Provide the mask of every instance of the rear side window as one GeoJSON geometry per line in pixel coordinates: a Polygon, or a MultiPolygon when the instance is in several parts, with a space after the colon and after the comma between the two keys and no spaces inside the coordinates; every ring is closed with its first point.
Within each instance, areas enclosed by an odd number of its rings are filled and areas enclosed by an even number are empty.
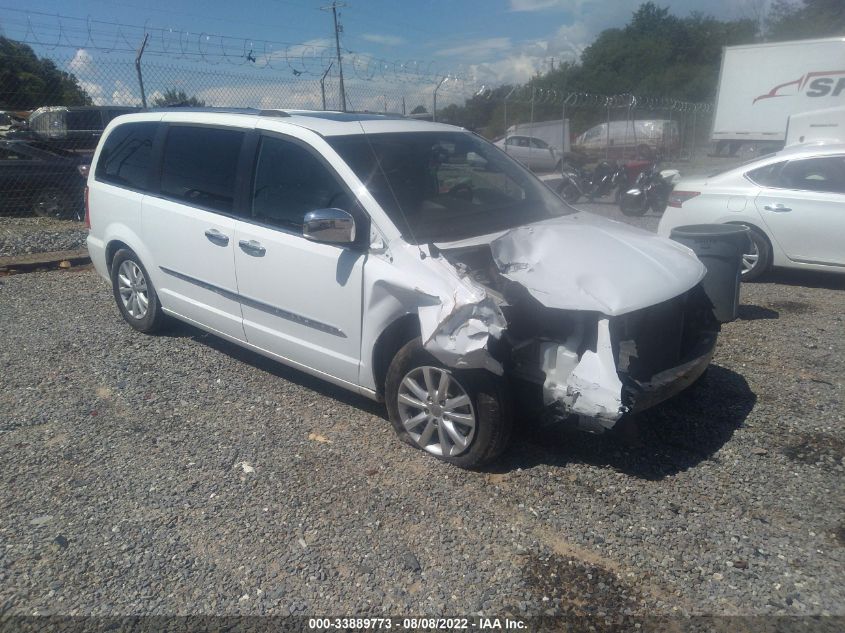
{"type": "Polygon", "coordinates": [[[234,206],[236,176],[240,150],[245,134],[242,130],[180,125],[171,127],[168,132],[162,164],[161,193],[172,199],[212,210],[231,213],[234,206]]]}
{"type": "Polygon", "coordinates": [[[151,160],[153,140],[158,126],[157,122],[126,123],[116,128],[109,134],[101,151],[95,174],[97,180],[142,191],[147,190],[151,160]]]}
{"type": "MultiPolygon", "coordinates": [[[[756,184],[765,187],[778,187],[782,186],[779,177],[780,171],[785,163],[781,162],[764,166],[747,172],[746,177],[756,184]]],[[[722,172],[718,172],[712,176],[718,175],[722,172]]]]}

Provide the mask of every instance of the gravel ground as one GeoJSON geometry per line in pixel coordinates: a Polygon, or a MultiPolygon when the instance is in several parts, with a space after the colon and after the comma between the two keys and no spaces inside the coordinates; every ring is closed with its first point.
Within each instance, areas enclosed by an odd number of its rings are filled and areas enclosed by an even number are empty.
{"type": "Polygon", "coordinates": [[[38,217],[16,217],[0,216],[0,257],[55,251],[74,250],[84,248],[88,232],[82,223],[73,221],[38,217]]]}
{"type": "Polygon", "coordinates": [[[0,406],[0,614],[253,614],[368,615],[545,614],[845,614],[845,497],[843,493],[845,349],[842,278],[789,274],[743,288],[741,319],[725,326],[713,365],[701,383],[606,436],[522,429],[502,462],[486,472],[462,472],[398,442],[379,406],[182,325],[157,338],[137,334],[120,320],[106,283],[85,269],[0,277],[0,363],[4,378],[0,406]]]}

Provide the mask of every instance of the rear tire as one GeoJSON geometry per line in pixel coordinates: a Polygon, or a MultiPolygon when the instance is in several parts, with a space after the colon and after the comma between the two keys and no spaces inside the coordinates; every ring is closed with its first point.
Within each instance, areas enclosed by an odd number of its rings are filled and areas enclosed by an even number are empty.
{"type": "Polygon", "coordinates": [[[388,370],[385,388],[385,398],[390,419],[399,438],[418,449],[425,450],[441,460],[462,468],[477,468],[497,458],[509,445],[513,424],[512,404],[509,390],[505,380],[483,370],[458,370],[446,367],[423,348],[421,341],[417,336],[398,351],[388,370]]]}
{"type": "Polygon", "coordinates": [[[67,219],[74,218],[76,213],[71,196],[59,189],[51,188],[53,189],[45,189],[40,192],[33,203],[32,212],[39,217],[47,217],[59,219],[67,219]]]}
{"type": "Polygon", "coordinates": [[[117,250],[112,262],[111,271],[113,294],[119,310],[125,321],[135,329],[141,332],[151,334],[162,328],[166,318],[162,311],[156,292],[146,270],[135,253],[128,249],[117,250]]]}
{"type": "Polygon", "coordinates": [[[744,225],[749,227],[750,252],[742,254],[742,266],[741,281],[746,282],[755,281],[764,275],[770,269],[772,262],[772,249],[768,239],[760,230],[755,227],[748,225],[744,225]]]}

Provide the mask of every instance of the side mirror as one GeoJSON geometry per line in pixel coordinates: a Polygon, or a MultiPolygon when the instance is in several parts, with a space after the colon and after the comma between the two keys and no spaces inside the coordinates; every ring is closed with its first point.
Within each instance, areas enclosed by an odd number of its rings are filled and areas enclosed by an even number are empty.
{"type": "Polygon", "coordinates": [[[356,228],[354,218],[346,211],[335,208],[313,210],[305,214],[303,225],[303,236],[312,241],[324,243],[342,244],[354,242],[356,237],[356,228]]]}

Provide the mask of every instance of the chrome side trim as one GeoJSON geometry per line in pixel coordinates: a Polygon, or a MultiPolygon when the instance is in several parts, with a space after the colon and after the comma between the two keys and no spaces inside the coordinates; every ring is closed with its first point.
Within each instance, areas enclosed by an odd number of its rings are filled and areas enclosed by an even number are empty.
{"type": "Polygon", "coordinates": [[[228,299],[236,301],[242,304],[274,315],[289,321],[336,336],[343,338],[347,338],[346,334],[337,327],[327,324],[261,301],[243,295],[165,267],[159,266],[160,270],[167,274],[221,295],[228,299]]]}

